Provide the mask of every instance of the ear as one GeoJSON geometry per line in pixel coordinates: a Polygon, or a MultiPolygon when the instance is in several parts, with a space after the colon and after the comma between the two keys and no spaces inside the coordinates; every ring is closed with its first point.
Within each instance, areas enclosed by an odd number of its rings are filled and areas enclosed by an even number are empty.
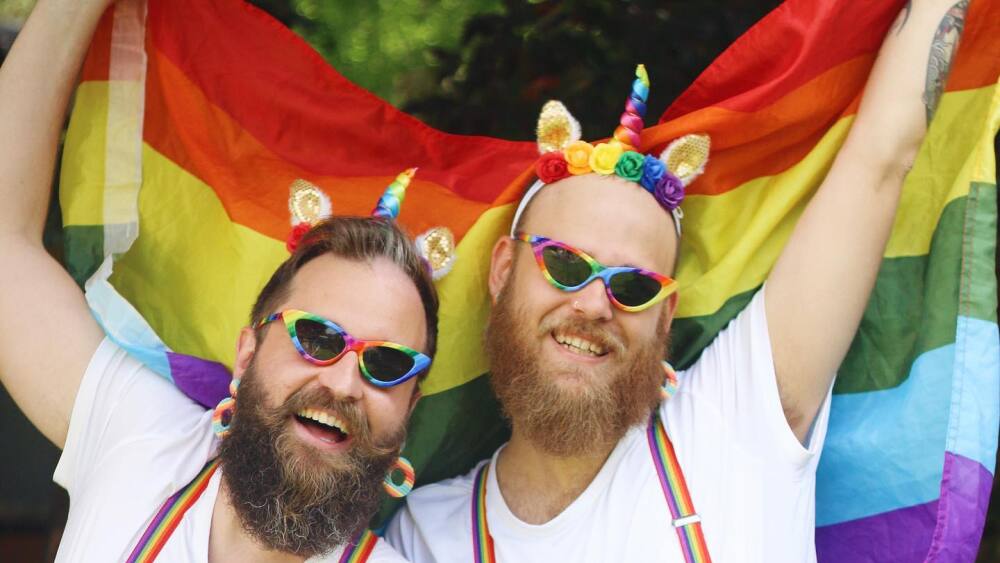
{"type": "Polygon", "coordinates": [[[562,103],[551,99],[543,107],[539,115],[536,132],[538,148],[540,154],[557,151],[561,151],[569,144],[581,138],[581,129],[579,123],[562,103]]]}
{"type": "Polygon", "coordinates": [[[419,383],[415,386],[410,400],[408,414],[408,418],[413,412],[418,402],[422,398],[422,394],[419,388],[419,383]]]}
{"type": "Polygon", "coordinates": [[[507,236],[503,236],[495,243],[492,253],[490,270],[488,282],[491,298],[491,302],[495,304],[498,296],[500,292],[507,283],[510,276],[513,265],[513,253],[515,249],[515,240],[507,236]]]}
{"type": "Polygon", "coordinates": [[[664,327],[668,333],[675,315],[679,299],[679,292],[675,292],[668,297],[663,303],[664,310],[661,316],[661,319],[665,326],[664,327]]]}
{"type": "Polygon", "coordinates": [[[241,331],[238,339],[237,346],[236,356],[233,369],[233,377],[240,380],[253,359],[257,343],[256,333],[251,327],[244,327],[241,331]]]}
{"type": "Polygon", "coordinates": [[[332,207],[329,197],[317,186],[306,180],[297,179],[289,186],[289,209],[291,217],[291,223],[293,227],[302,223],[314,224],[332,215],[332,207]]]}
{"type": "Polygon", "coordinates": [[[455,262],[456,256],[455,240],[451,230],[446,227],[441,226],[430,229],[417,237],[415,243],[419,252],[431,269],[432,273],[432,278],[436,281],[440,279],[450,271],[455,262]]]}
{"type": "Polygon", "coordinates": [[[660,159],[665,165],[667,170],[681,181],[685,188],[702,173],[708,160],[711,142],[709,136],[704,134],[689,134],[672,141],[661,154],[660,159]]]}

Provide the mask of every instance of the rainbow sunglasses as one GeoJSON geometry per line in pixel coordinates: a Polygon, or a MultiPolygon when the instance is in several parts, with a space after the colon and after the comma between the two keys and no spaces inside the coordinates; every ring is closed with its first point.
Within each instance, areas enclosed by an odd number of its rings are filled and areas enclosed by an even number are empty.
{"type": "Polygon", "coordinates": [[[296,309],[287,309],[270,316],[255,325],[255,329],[278,319],[282,319],[297,351],[306,361],[319,366],[326,366],[335,363],[349,351],[354,351],[357,355],[361,374],[372,384],[383,389],[401,384],[429,367],[431,359],[424,354],[403,345],[384,341],[369,341],[356,339],[335,323],[320,316],[296,309]]]}
{"type": "Polygon", "coordinates": [[[556,288],[570,292],[580,290],[596,278],[600,278],[604,283],[609,300],[617,307],[627,312],[637,312],[647,309],[677,291],[678,283],[671,278],[651,271],[633,267],[614,267],[604,266],[586,253],[567,244],[540,236],[517,232],[512,238],[517,241],[526,242],[531,245],[536,261],[545,278],[556,288]]]}

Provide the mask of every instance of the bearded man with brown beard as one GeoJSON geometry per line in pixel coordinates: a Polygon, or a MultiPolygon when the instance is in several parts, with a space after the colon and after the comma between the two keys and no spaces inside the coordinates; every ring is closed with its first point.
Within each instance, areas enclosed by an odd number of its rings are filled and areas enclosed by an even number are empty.
{"type": "MultiPolygon", "coordinates": [[[[416,248],[389,216],[329,218],[307,231],[290,257],[278,267],[254,303],[249,324],[238,333],[231,394],[213,415],[104,335],[76,283],[43,248],[42,237],[63,115],[89,40],[111,0],[39,0],[0,71],[0,120],[6,130],[0,144],[0,344],[0,380],[33,424],[63,451],[53,479],[68,490],[71,506],[56,561],[351,561],[402,561],[399,555],[365,528],[376,508],[387,472],[398,460],[409,415],[419,396],[417,381],[427,370],[436,344],[438,303],[431,276],[416,248]]],[[[398,190],[395,201],[384,209],[398,209],[398,190]]]]}
{"type": "Polygon", "coordinates": [[[949,64],[939,54],[952,52],[968,2],[926,0],[909,2],[883,44],[849,134],[762,287],[750,302],[683,373],[662,364],[678,298],[673,277],[678,258],[682,191],[706,164],[710,142],[706,135],[689,134],[643,157],[640,134],[650,82],[641,64],[618,129],[608,142],[591,145],[580,140],[579,127],[562,104],[549,101],[539,117],[537,179],[521,200],[510,233],[494,245],[488,282],[494,305],[485,339],[492,385],[512,428],[510,441],[466,475],[417,489],[390,525],[385,538],[412,562],[538,563],[567,562],[815,562],[814,538],[816,469],[826,431],[834,376],[856,331],[870,295],[895,216],[903,180],[924,135],[938,92],[922,92],[928,56],[935,78],[949,64]]]}

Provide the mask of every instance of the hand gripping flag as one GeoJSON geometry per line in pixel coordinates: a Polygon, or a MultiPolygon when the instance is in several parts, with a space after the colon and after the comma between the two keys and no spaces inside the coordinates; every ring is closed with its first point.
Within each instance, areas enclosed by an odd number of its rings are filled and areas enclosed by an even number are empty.
{"type": "MultiPolygon", "coordinates": [[[[465,472],[507,438],[487,382],[480,340],[489,305],[485,283],[491,245],[507,228],[536,156],[534,144],[452,135],[431,129],[343,79],[288,29],[239,0],[119,1],[103,20],[86,61],[67,138],[60,182],[68,268],[86,289],[92,309],[110,337],[208,408],[226,394],[234,340],[260,287],[286,253],[288,185],[299,177],[326,188],[337,214],[364,214],[401,167],[420,166],[399,221],[413,233],[444,224],[454,233],[460,258],[438,285],[441,298],[439,351],[412,421],[406,452],[423,484],[465,472]]],[[[973,1],[945,94],[906,184],[874,293],[835,385],[830,424],[817,484],[817,548],[820,561],[967,561],[976,556],[995,468],[1000,393],[995,262],[997,205],[993,140],[1000,125],[1000,4],[973,1]]],[[[679,278],[683,296],[674,328],[672,357],[679,368],[688,365],[761,286],[810,196],[818,186],[845,137],[879,46],[902,2],[787,1],[734,42],[641,137],[642,152],[657,152],[669,140],[687,133],[706,132],[713,138],[713,165],[689,188],[679,278]]]]}

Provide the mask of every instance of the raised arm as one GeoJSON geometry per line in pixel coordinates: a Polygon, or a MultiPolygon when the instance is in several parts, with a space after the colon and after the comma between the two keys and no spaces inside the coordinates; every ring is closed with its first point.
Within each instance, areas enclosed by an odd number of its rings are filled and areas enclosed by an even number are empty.
{"type": "Polygon", "coordinates": [[[904,178],[912,164],[937,103],[964,23],[968,0],[913,0],[907,4],[888,33],[869,78],[855,121],[825,180],[805,210],[766,284],[766,313],[783,407],[791,429],[803,441],[855,334],[874,285],[895,216],[904,178]]]}
{"type": "Polygon", "coordinates": [[[0,70],[0,121],[4,128],[0,140],[0,380],[34,425],[56,445],[63,446],[73,405],[83,373],[103,334],[90,314],[82,293],[68,274],[43,248],[42,235],[49,199],[59,135],[70,95],[86,50],[97,23],[111,0],[39,0],[0,70]]]}

